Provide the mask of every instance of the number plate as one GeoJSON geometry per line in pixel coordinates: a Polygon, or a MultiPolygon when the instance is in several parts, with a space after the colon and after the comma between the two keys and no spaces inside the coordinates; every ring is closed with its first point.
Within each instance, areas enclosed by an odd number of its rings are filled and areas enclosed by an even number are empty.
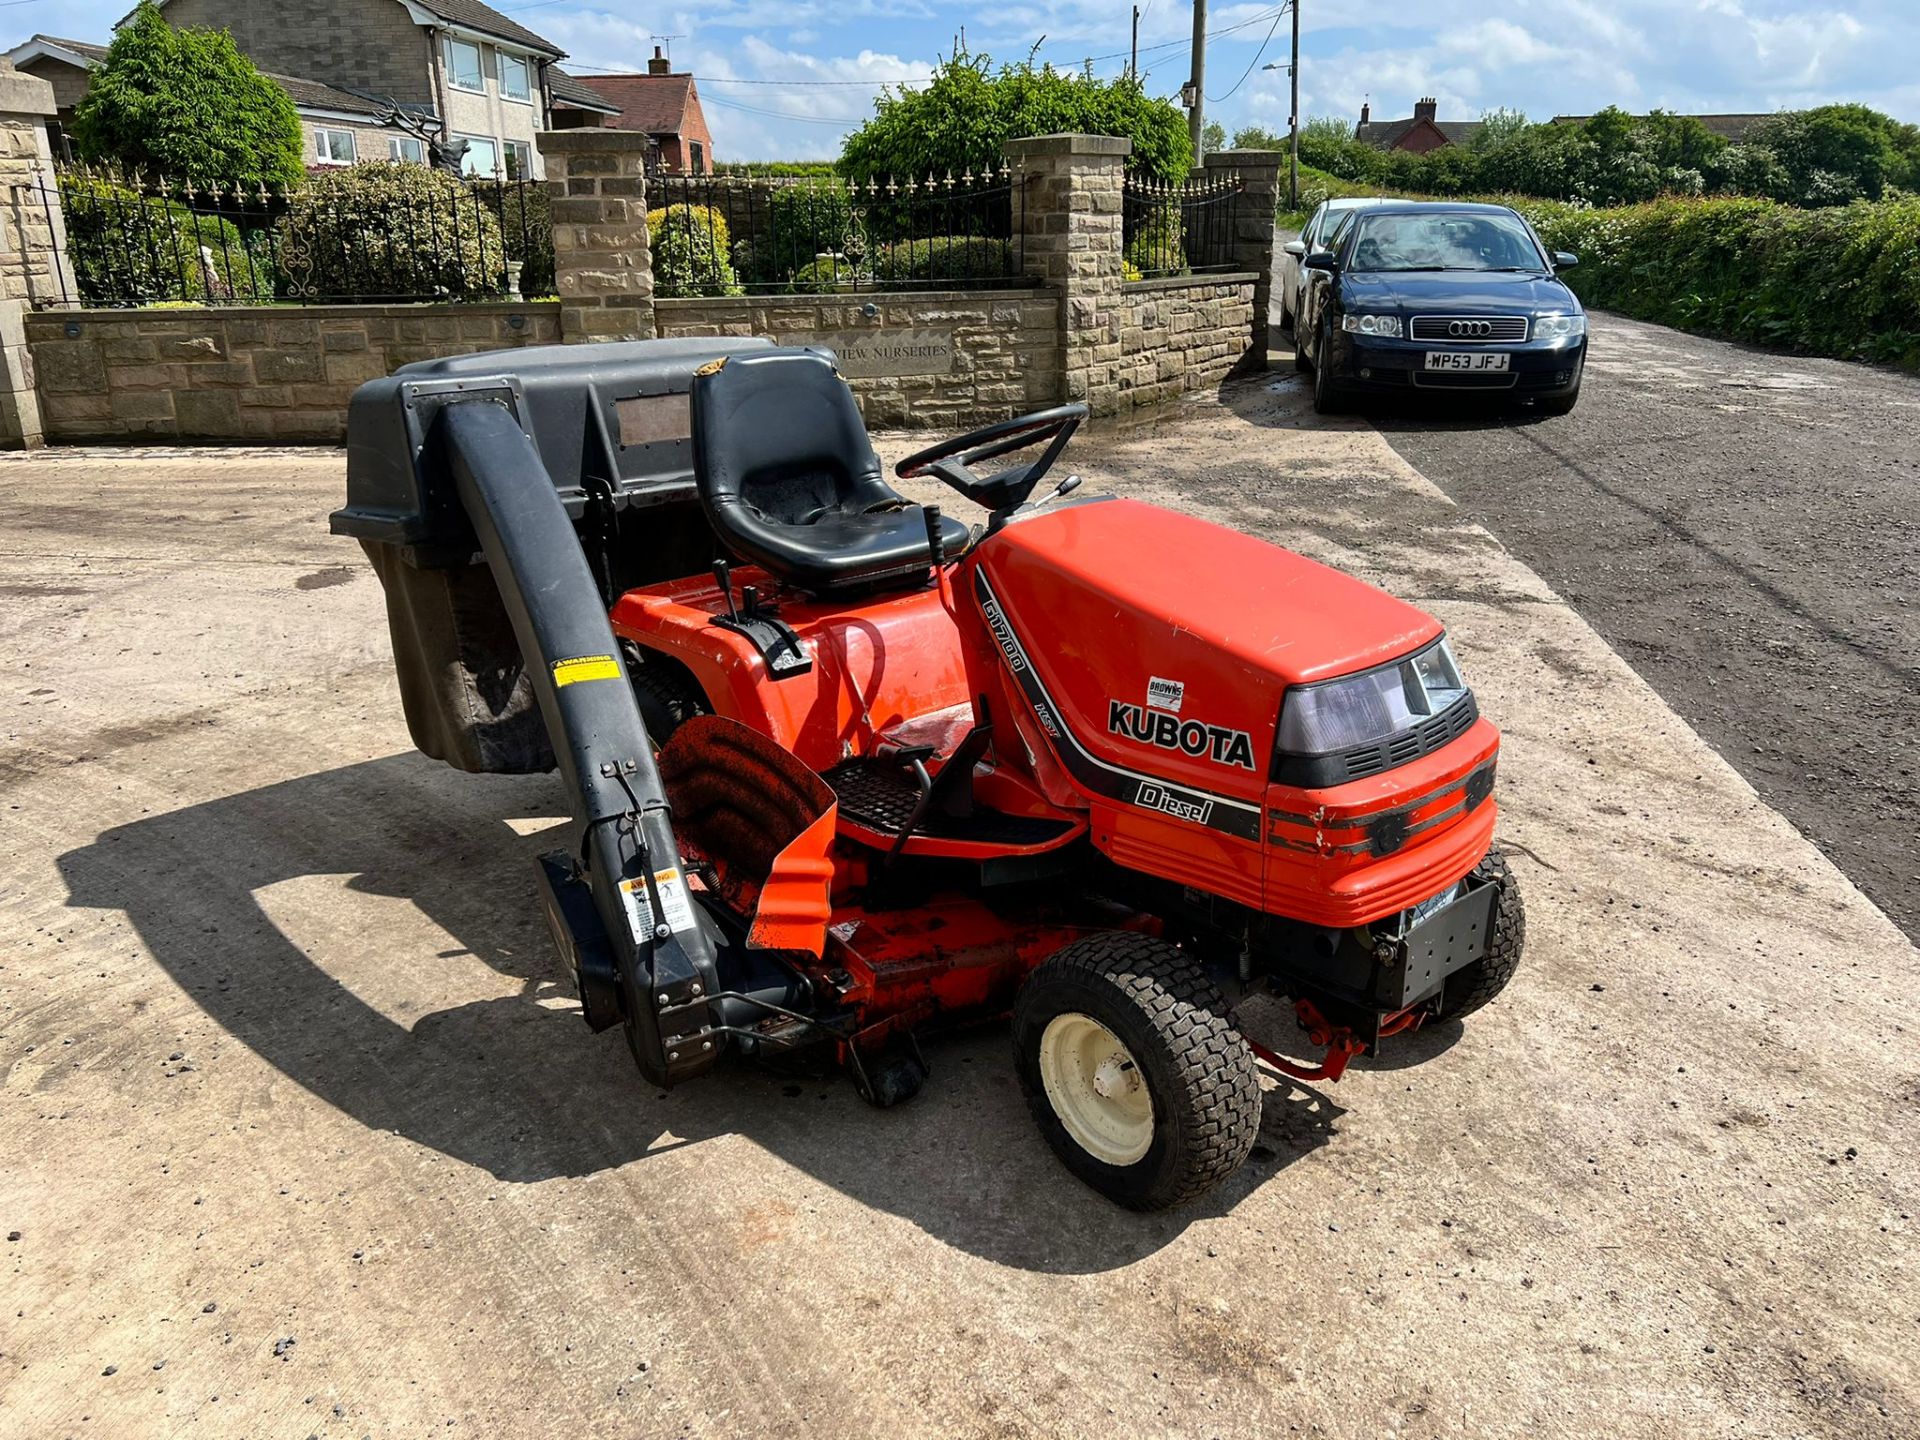
{"type": "Polygon", "coordinates": [[[1496,352],[1441,352],[1425,352],[1425,368],[1430,371],[1503,372],[1509,368],[1509,354],[1496,352]]]}

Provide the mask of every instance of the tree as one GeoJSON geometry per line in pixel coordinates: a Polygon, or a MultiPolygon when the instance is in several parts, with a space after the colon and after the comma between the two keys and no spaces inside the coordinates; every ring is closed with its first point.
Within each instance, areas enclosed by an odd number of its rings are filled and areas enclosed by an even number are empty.
{"type": "Polygon", "coordinates": [[[1205,123],[1202,133],[1202,142],[1204,151],[1210,154],[1225,149],[1227,145],[1227,133],[1223,125],[1216,121],[1205,123]]]}
{"type": "Polygon", "coordinates": [[[81,158],[97,162],[117,162],[132,169],[204,185],[296,184],[304,178],[302,134],[298,115],[288,94],[240,53],[227,31],[169,26],[152,0],[144,0],[117,32],[105,60],[93,71],[87,93],[76,107],[73,131],[81,158]]]}
{"type": "Polygon", "coordinates": [[[1765,148],[1775,155],[1785,183],[1774,197],[1805,206],[1841,203],[1856,198],[1880,199],[1889,185],[1904,188],[1920,183],[1920,130],[1860,104],[1846,104],[1778,114],[1754,123],[1743,138],[1743,145],[1765,148]]]}
{"type": "Polygon", "coordinates": [[[846,138],[839,162],[840,173],[857,182],[976,171],[1002,164],[1002,144],[1017,137],[1065,132],[1126,136],[1134,142],[1128,170],[1157,179],[1180,180],[1191,167],[1193,158],[1185,115],[1168,100],[1149,97],[1136,79],[1126,76],[1103,82],[1088,73],[1065,73],[1029,60],[994,70],[990,56],[959,53],[939,65],[928,85],[885,90],[875,101],[876,115],[846,138]]]}
{"type": "Polygon", "coordinates": [[[1290,137],[1282,133],[1276,133],[1258,125],[1243,127],[1235,132],[1231,147],[1238,150],[1284,151],[1290,148],[1290,137]]]}
{"type": "Polygon", "coordinates": [[[1480,154],[1499,148],[1529,128],[1529,121],[1523,111],[1505,106],[1482,112],[1480,124],[1471,141],[1471,148],[1480,154]]]}

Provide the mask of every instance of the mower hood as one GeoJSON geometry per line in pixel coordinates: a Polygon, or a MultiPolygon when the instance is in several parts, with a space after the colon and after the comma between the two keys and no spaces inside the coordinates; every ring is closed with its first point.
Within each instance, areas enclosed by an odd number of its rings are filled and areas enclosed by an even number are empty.
{"type": "Polygon", "coordinates": [[[1203,521],[1128,499],[1088,499],[1018,518],[984,544],[982,603],[991,607],[1023,648],[1055,710],[1077,740],[1101,762],[1139,768],[1209,790],[1255,794],[1266,780],[1282,698],[1287,687],[1330,679],[1398,659],[1441,635],[1442,626],[1422,611],[1349,576],[1266,542],[1203,521]]]}

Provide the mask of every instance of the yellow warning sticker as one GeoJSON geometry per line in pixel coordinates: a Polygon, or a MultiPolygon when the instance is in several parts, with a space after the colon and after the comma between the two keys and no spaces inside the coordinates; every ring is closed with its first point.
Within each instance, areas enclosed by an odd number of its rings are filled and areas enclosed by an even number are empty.
{"type": "Polygon", "coordinates": [[[579,682],[619,678],[620,671],[615,658],[610,655],[591,655],[558,660],[552,663],[551,669],[556,687],[562,687],[579,682]]]}

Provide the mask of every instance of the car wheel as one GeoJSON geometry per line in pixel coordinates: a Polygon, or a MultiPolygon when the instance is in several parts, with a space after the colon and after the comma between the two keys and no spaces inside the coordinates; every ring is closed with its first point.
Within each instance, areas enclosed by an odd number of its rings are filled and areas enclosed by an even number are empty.
{"type": "Polygon", "coordinates": [[[1313,399],[1315,411],[1323,416],[1338,413],[1344,399],[1344,392],[1331,376],[1331,366],[1324,362],[1329,340],[1323,325],[1320,346],[1320,356],[1315,366],[1313,399]]]}
{"type": "Polygon", "coordinates": [[[1034,971],[1015,1002],[1013,1033],[1016,1070],[1032,1113],[1051,1148],[1076,1176],[1118,1204],[1137,1210],[1159,1210],[1191,1200],[1231,1175],[1247,1157],[1257,1136],[1262,1110],[1261,1090],[1252,1052],[1229,1018],[1228,1002],[1192,957],[1166,941],[1129,931],[1092,934],[1063,948],[1034,971]]]}
{"type": "Polygon", "coordinates": [[[1294,341],[1294,364],[1296,371],[1304,373],[1313,370],[1313,362],[1309,352],[1308,337],[1300,334],[1299,318],[1297,314],[1293,318],[1292,330],[1294,341]]]}
{"type": "Polygon", "coordinates": [[[1537,409],[1542,415],[1563,416],[1572,412],[1578,402],[1580,391],[1577,386],[1573,391],[1563,396],[1538,398],[1535,403],[1537,409]]]}

